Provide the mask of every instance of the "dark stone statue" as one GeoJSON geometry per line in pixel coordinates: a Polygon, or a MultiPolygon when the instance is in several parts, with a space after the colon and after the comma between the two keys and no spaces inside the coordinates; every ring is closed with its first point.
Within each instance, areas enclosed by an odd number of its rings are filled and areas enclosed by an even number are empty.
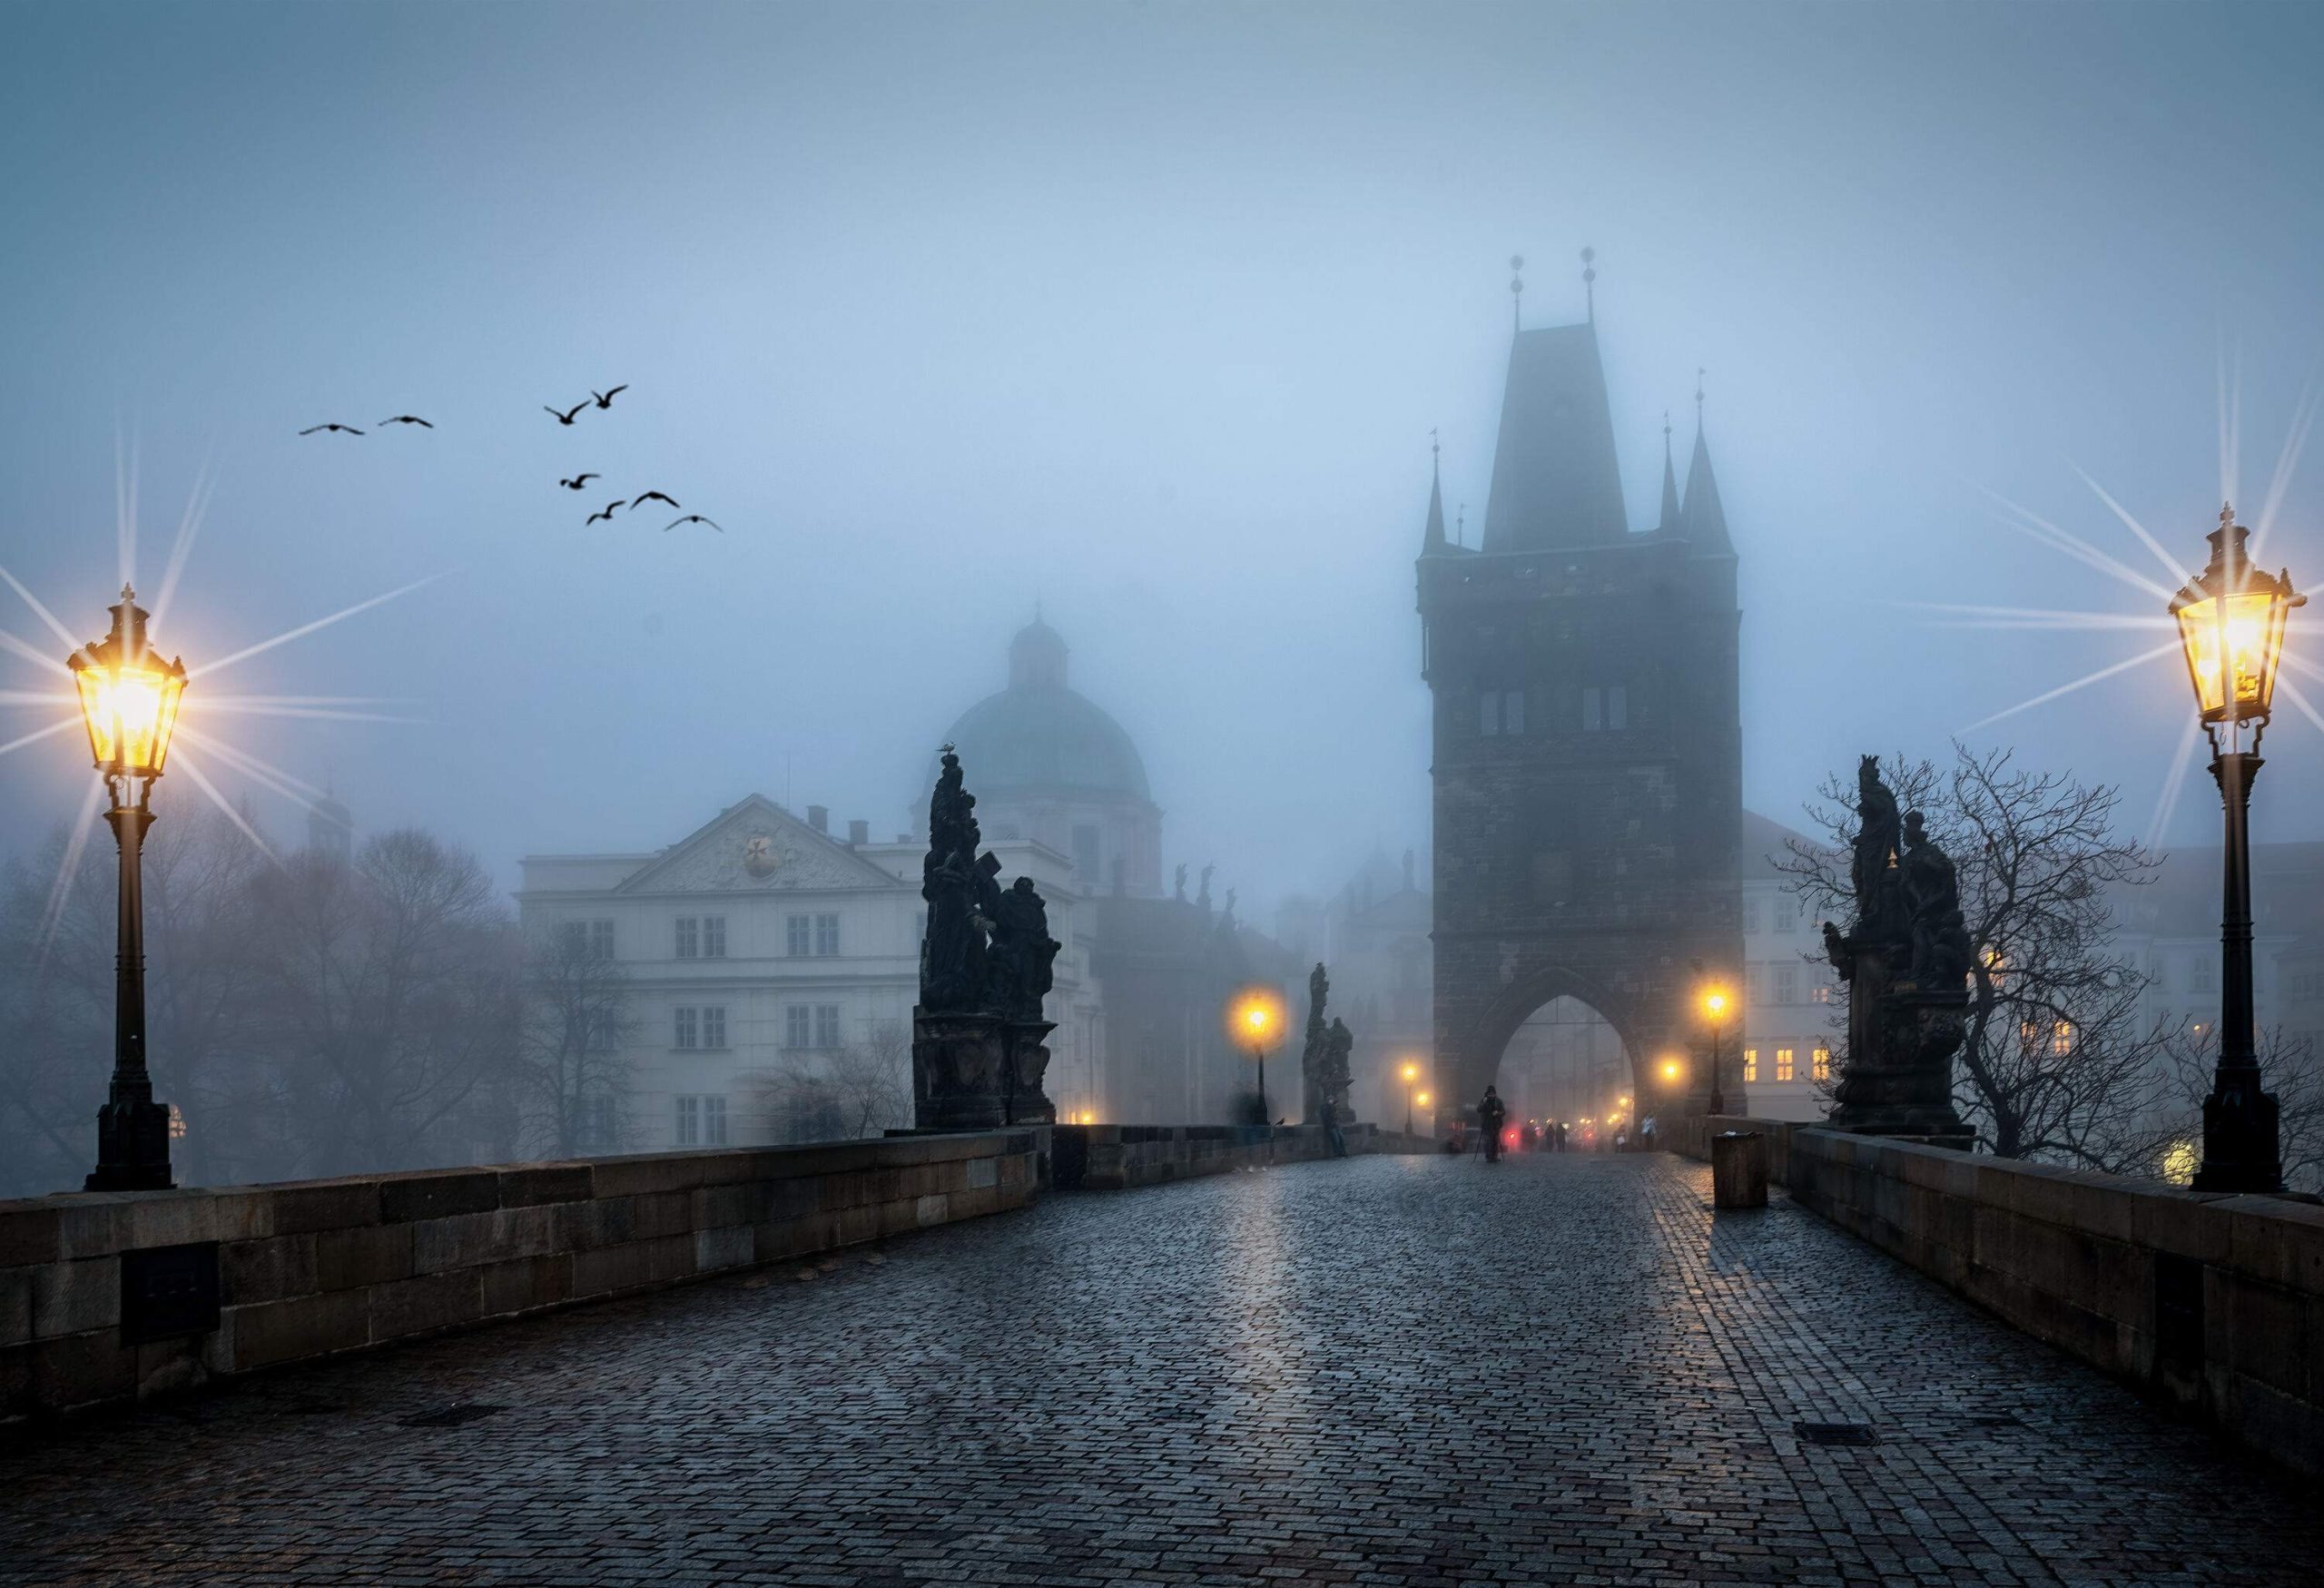
{"type": "Polygon", "coordinates": [[[931,1012],[947,1013],[974,1010],[984,989],[986,932],[978,919],[978,877],[975,857],[981,838],[973,813],[976,799],[965,791],[960,762],[951,745],[946,745],[930,808],[930,848],[923,861],[922,896],[928,906],[928,922],[921,948],[920,1007],[931,1012]]]}
{"type": "Polygon", "coordinates": [[[1972,946],[1963,913],[1955,863],[1926,835],[1923,813],[1915,810],[1905,816],[1901,891],[1911,933],[1910,980],[1917,989],[1933,991],[1959,989],[1964,983],[1970,967],[1972,946]]]}
{"type": "Polygon", "coordinates": [[[1174,891],[1174,898],[1177,902],[1183,902],[1187,900],[1186,888],[1187,871],[1187,865],[1181,863],[1175,868],[1174,891]]]}
{"type": "Polygon", "coordinates": [[[1017,1022],[1036,1022],[1043,1018],[1043,1001],[1053,984],[1053,962],[1062,945],[1049,935],[1045,902],[1029,877],[1019,876],[1010,889],[998,894],[994,906],[994,924],[988,966],[986,1011],[1017,1022]]]}
{"type": "Polygon", "coordinates": [[[1206,864],[1200,872],[1198,891],[1196,904],[1207,914],[1212,906],[1210,883],[1212,876],[1216,869],[1215,864],[1206,864]]]}
{"type": "Polygon", "coordinates": [[[1974,1142],[1974,1130],[1960,1120],[1952,1100],[1952,1060],[1964,1037],[1969,948],[1954,865],[1927,837],[1921,812],[1900,819],[1895,794],[1881,783],[1876,757],[1864,756],[1858,773],[1860,827],[1853,841],[1850,876],[1856,911],[1846,932],[1827,920],[1822,926],[1825,952],[1848,988],[1848,1032],[1828,1122],[1837,1128],[1965,1148],[1974,1142]]]}
{"type": "Polygon", "coordinates": [[[1344,1121],[1350,1117],[1348,1098],[1352,1084],[1353,1033],[1339,1018],[1334,1017],[1326,1034],[1324,1050],[1318,1069],[1322,1106],[1319,1117],[1324,1122],[1344,1121]]]}

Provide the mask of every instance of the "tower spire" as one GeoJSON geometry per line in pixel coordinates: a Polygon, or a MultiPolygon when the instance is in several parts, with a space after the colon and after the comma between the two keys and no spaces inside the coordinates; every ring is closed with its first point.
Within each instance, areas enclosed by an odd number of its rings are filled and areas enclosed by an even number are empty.
{"type": "Polygon", "coordinates": [[[1512,294],[1512,332],[1521,331],[1521,298],[1523,284],[1521,273],[1524,263],[1521,255],[1512,255],[1510,261],[1512,277],[1510,289],[1512,294]]]}
{"type": "Polygon", "coordinates": [[[1594,247],[1585,245],[1580,252],[1584,268],[1581,275],[1584,282],[1588,321],[1594,325],[1594,282],[1597,273],[1594,268],[1594,247]]]}
{"type": "Polygon", "coordinates": [[[1662,487],[1659,528],[1664,534],[1674,534],[1679,531],[1682,518],[1679,496],[1675,475],[1671,441],[1672,430],[1669,410],[1664,412],[1665,467],[1662,487]]]}
{"type": "Polygon", "coordinates": [[[1681,519],[1687,537],[1698,553],[1732,553],[1732,547],[1704,432],[1702,416],[1704,370],[1699,368],[1697,390],[1698,427],[1686,487],[1681,519]]]}
{"type": "Polygon", "coordinates": [[[1447,548],[1443,518],[1441,493],[1440,444],[1436,429],[1431,429],[1432,444],[1432,487],[1423,538],[1423,556],[1443,554],[1447,548]]]}

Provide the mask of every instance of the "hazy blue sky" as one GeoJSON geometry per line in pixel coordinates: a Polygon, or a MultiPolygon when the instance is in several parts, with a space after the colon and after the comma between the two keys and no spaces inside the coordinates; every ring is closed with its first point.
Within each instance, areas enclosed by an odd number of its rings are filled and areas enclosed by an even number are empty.
{"type": "MultiPolygon", "coordinates": [[[[1214,861],[1250,903],[1336,881],[1373,842],[1427,846],[1426,712],[1411,595],[1433,426],[1443,430],[1446,497],[1481,522],[1509,329],[1508,255],[1527,255],[1529,323],[1579,316],[1578,249],[1598,248],[1600,318],[1634,523],[1652,520],[1665,408],[1689,444],[1696,366],[1743,577],[1747,800],[1779,818],[1860,748],[1931,751],[1977,718],[2166,636],[1938,630],[1903,599],[2159,612],[2159,601],[2013,534],[1984,492],[2013,498],[2160,579],[2162,570],[2076,477],[2078,464],[2191,560],[2218,510],[2217,360],[2240,348],[2242,496],[2255,509],[2324,339],[2323,13],[2297,6],[1198,5],[13,5],[0,12],[0,459],[4,561],[78,631],[97,632],[113,587],[115,437],[139,451],[141,583],[150,589],[204,460],[217,488],[162,638],[194,663],[428,574],[439,583],[198,685],[204,691],[405,696],[412,725],[233,719],[231,737],[310,780],[333,775],[366,829],[416,820],[472,843],[507,877],[520,852],[665,843],[753,789],[898,830],[942,729],[1002,676],[1004,642],[1039,598],[1072,646],[1075,679],[1137,736],[1166,815],[1166,860],[1214,861]],[[603,498],[555,485],[577,468],[667,491],[730,533],[580,525],[603,498]],[[299,439],[299,427],[406,411],[438,429],[299,439]],[[568,431],[540,411],[618,380],[631,392],[568,431]]],[[[2182,673],[2167,660],[1979,732],[2123,785],[2143,825],[2190,712],[2182,673]]],[[[2257,799],[2260,836],[2324,836],[2324,734],[2290,714],[2257,799]]],[[[0,761],[0,813],[23,844],[74,807],[91,774],[69,739],[0,761]]],[[[2324,581],[2322,458],[2286,496],[2270,556],[2324,581]]],[[[2168,836],[2210,840],[2216,804],[2193,787],[2168,836]]],[[[20,604],[0,627],[58,650],[20,604]]],[[[0,686],[39,682],[12,656],[0,686]]]]}

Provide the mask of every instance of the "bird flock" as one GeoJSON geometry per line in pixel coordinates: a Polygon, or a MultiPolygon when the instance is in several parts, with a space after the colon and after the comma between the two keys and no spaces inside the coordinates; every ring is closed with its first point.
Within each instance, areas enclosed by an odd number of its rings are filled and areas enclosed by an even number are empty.
{"type": "MultiPolygon", "coordinates": [[[[635,511],[650,502],[663,504],[674,511],[683,513],[683,504],[660,489],[648,489],[633,498],[617,498],[584,519],[584,527],[612,520],[616,511],[635,511]]],[[[542,405],[562,428],[572,428],[586,410],[611,410],[615,397],[630,388],[624,382],[601,392],[592,390],[589,399],[563,410],[552,405],[542,405]]],[[[300,438],[319,434],[341,434],[362,438],[368,433],[362,429],[334,421],[317,424],[299,430],[300,438]]],[[[685,513],[664,527],[664,533],[689,524],[701,524],[723,534],[723,527],[700,513],[685,513]]],[[[416,415],[401,414],[375,422],[375,429],[393,424],[415,426],[432,430],[434,424],[416,415]]],[[[597,472],[581,472],[571,478],[559,478],[558,486],[575,492],[582,491],[589,481],[604,478],[597,472]]]]}

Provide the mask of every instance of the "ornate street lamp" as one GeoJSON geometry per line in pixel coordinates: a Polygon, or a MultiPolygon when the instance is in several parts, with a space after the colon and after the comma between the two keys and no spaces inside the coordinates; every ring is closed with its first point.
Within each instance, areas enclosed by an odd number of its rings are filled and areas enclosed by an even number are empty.
{"type": "Polygon", "coordinates": [[[1407,1103],[1404,1134],[1409,1138],[1413,1132],[1413,1089],[1420,1072],[1419,1067],[1416,1062],[1407,1061],[1402,1065],[1401,1073],[1407,1093],[1407,1103]]]}
{"type": "Polygon", "coordinates": [[[1272,1115],[1267,1104],[1265,1080],[1266,1041],[1282,1026],[1283,1013],[1279,999],[1267,988],[1252,988],[1238,996],[1232,1007],[1229,1028],[1251,1045],[1257,1065],[1258,1090],[1263,1123],[1272,1126],[1272,1115]]]}
{"type": "Polygon", "coordinates": [[[2171,599],[2169,609],[2177,622],[2201,720],[2214,754],[2210,768],[2221,793],[2225,824],[2222,942],[2222,1001],[2214,1086],[2204,1104],[2204,1158],[2192,1180],[2196,1189],[2242,1192],[2282,1190],[2276,1097],[2263,1090],[2254,1036],[2248,814],[2250,784],[2262,764],[2259,745],[2270,714],[2289,613],[2306,599],[2292,589],[2287,570],[2272,577],[2251,565],[2247,549],[2248,529],[2235,522],[2231,506],[2222,506],[2219,528],[2210,533],[2207,567],[2171,599]]]}
{"type": "Polygon", "coordinates": [[[153,783],[162,775],[187,676],[179,658],[164,663],[146,641],[147,613],[134,604],[133,591],[124,584],[108,636],[77,649],[68,659],[94,758],[112,801],[106,814],[119,851],[115,1056],[108,1100],[99,1111],[99,1162],[85,1182],[87,1190],[167,1189],[172,1183],[169,1152],[170,1109],[154,1100],[147,1062],[144,1010],[141,867],[142,843],[153,818],[149,801],[153,783]]]}
{"type": "Polygon", "coordinates": [[[1703,988],[1703,1014],[1710,1022],[1710,1112],[1723,1115],[1727,1110],[1727,1093],[1719,1089],[1719,1021],[1727,1020],[1727,1011],[1734,1002],[1722,986],[1711,982],[1709,988],[1703,988]]]}

